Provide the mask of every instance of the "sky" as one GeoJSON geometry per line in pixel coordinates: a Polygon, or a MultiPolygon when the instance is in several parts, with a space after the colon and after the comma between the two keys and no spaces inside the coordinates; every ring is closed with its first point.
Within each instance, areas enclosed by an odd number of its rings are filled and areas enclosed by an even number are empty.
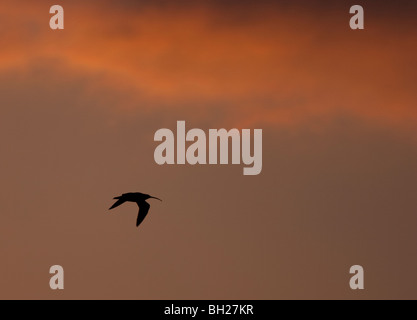
{"type": "Polygon", "coordinates": [[[365,10],[365,30],[350,30],[349,1],[92,1],[61,3],[65,11],[65,29],[53,31],[49,27],[51,1],[3,0],[0,4],[0,139],[2,149],[0,178],[0,299],[417,299],[416,257],[417,117],[416,105],[417,51],[416,4],[412,1],[360,1],[365,10]],[[157,165],[154,160],[154,133],[161,128],[175,129],[177,121],[185,120],[187,129],[263,129],[263,170],[259,176],[242,176],[242,165],[157,165]],[[151,202],[150,213],[138,230],[135,226],[137,206],[129,203],[109,212],[114,197],[126,192],[145,192],[164,200],[151,202]],[[49,287],[49,267],[58,264],[65,269],[65,291],[52,291],[49,287]],[[365,270],[365,291],[353,291],[349,288],[350,266],[360,264],[365,270]]]}

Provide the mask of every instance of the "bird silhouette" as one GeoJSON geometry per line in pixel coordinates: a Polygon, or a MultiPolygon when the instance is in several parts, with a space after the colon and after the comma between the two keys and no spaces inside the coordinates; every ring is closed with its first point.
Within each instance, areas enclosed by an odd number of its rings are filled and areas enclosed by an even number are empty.
{"type": "Polygon", "coordinates": [[[136,226],[138,227],[142,222],[145,218],[149,211],[150,207],[150,205],[145,201],[152,198],[153,199],[158,199],[156,200],[162,201],[161,199],[151,196],[147,194],[137,193],[125,193],[120,196],[113,198],[118,200],[108,209],[111,210],[117,207],[126,202],[134,202],[138,205],[139,209],[136,226]]]}

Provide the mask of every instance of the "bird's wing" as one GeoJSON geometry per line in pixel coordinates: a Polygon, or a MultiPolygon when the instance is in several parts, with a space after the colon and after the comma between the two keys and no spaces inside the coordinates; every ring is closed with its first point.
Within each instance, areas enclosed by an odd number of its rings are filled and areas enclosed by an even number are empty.
{"type": "Polygon", "coordinates": [[[118,201],[113,204],[113,206],[108,210],[110,210],[119,206],[125,202],[125,200],[123,199],[119,199],[118,201]]]}
{"type": "Polygon", "coordinates": [[[145,218],[149,211],[150,207],[150,206],[147,202],[143,201],[144,202],[139,202],[137,203],[139,207],[139,211],[137,219],[137,223],[136,226],[138,227],[142,222],[145,218]]]}

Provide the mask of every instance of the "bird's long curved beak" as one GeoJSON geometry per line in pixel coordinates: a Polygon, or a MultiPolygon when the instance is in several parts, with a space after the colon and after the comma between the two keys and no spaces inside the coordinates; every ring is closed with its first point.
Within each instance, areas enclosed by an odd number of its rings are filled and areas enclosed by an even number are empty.
{"type": "Polygon", "coordinates": [[[156,199],[162,202],[162,200],[156,197],[151,196],[150,198],[156,199]]]}

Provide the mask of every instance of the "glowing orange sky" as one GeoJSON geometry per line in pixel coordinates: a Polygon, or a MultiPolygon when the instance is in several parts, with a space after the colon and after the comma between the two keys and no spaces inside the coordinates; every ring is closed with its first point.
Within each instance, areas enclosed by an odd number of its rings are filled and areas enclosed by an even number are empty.
{"type": "Polygon", "coordinates": [[[417,213],[417,186],[416,109],[416,21],[409,1],[360,0],[365,6],[365,31],[350,31],[348,0],[189,0],[77,0],[65,1],[1,0],[0,9],[0,144],[3,148],[0,169],[0,255],[0,298],[103,299],[295,299],[417,298],[417,258],[415,254],[417,213]],[[263,129],[263,170],[259,176],[242,176],[242,167],[231,165],[158,165],[154,159],[156,129],[175,129],[178,119],[201,129],[238,126],[263,129]],[[129,203],[109,213],[114,196],[133,191],[148,193],[164,200],[154,204],[141,229],[135,227],[137,207],[129,203]],[[355,263],[366,267],[365,292],[358,293],[349,289],[349,269],[355,263]],[[65,268],[65,292],[49,290],[49,266],[59,264],[65,268]],[[60,3],[65,9],[65,31],[49,30],[49,6],[60,3]]]}
{"type": "Polygon", "coordinates": [[[16,69],[23,72],[42,59],[55,59],[66,71],[68,77],[75,73],[93,77],[90,86],[101,86],[112,92],[124,93],[125,97],[120,108],[190,107],[196,110],[219,105],[244,124],[293,124],[327,120],[338,115],[350,115],[385,125],[400,127],[411,127],[417,123],[415,77],[417,51],[415,43],[417,30],[392,29],[383,17],[372,17],[367,20],[367,30],[355,32],[348,28],[349,15],[338,11],[331,15],[323,14],[318,22],[317,16],[301,10],[272,10],[268,7],[246,14],[243,22],[207,6],[175,7],[146,7],[140,10],[74,3],[65,5],[65,31],[53,31],[48,28],[49,18],[49,7],[30,2],[18,7],[6,0],[0,6],[3,23],[0,58],[0,69],[16,69]]]}

